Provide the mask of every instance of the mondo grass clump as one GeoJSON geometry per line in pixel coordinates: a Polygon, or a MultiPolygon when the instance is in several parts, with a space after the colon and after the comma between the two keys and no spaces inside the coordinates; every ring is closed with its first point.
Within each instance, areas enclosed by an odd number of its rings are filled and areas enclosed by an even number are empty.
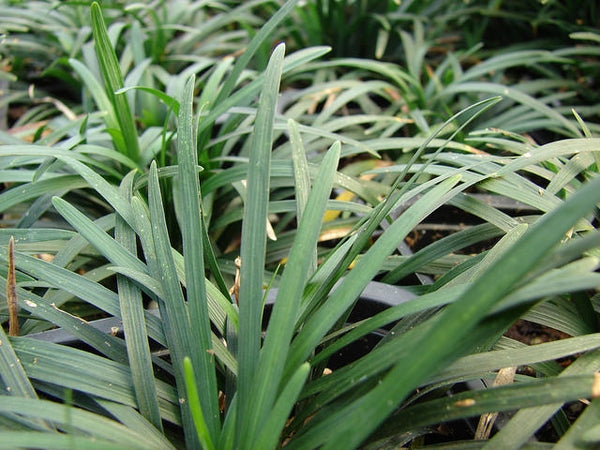
{"type": "MultiPolygon", "coordinates": [[[[597,36],[585,27],[557,22],[580,46],[557,40],[551,50],[534,41],[529,48],[472,47],[470,39],[482,39],[495,27],[493,11],[478,2],[405,2],[370,13],[353,2],[207,2],[102,3],[4,2],[1,51],[5,130],[0,131],[0,283],[6,286],[0,298],[0,448],[199,448],[212,449],[453,447],[457,448],[596,447],[600,359],[598,206],[600,199],[598,120],[586,80],[570,78],[575,72],[587,76],[597,70],[597,36]],[[354,55],[335,41],[360,37],[359,25],[337,32],[327,26],[341,20],[341,5],[377,44],[354,55]],[[434,39],[451,33],[460,13],[464,20],[485,21],[464,26],[464,42],[440,56],[432,50],[434,39]],[[305,36],[299,26],[309,20],[321,32],[305,36]]],[[[536,14],[526,15],[501,15],[502,19],[533,24],[536,14]]],[[[537,14],[555,13],[545,5],[537,14]]]]}

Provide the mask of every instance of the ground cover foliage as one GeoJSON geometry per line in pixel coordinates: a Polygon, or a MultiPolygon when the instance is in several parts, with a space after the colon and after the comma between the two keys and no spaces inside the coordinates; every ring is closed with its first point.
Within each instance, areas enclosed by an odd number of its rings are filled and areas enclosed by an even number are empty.
{"type": "Polygon", "coordinates": [[[0,295],[0,448],[396,448],[402,446],[464,448],[594,448],[599,445],[600,295],[598,213],[600,198],[599,78],[600,16],[594,2],[410,1],[249,1],[60,2],[46,1],[0,1],[0,184],[0,282],[7,287],[0,295]],[[376,280],[389,287],[391,307],[361,313],[360,294],[376,280]],[[349,345],[367,341],[369,350],[342,362],[349,345]],[[108,320],[113,329],[98,329],[96,320],[108,320]]]}

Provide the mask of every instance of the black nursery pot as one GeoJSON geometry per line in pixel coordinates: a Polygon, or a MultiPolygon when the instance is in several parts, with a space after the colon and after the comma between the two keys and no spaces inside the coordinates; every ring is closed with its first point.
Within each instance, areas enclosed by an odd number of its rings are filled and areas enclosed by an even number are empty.
{"type": "MultiPolygon", "coordinates": [[[[346,322],[351,324],[369,318],[386,309],[406,302],[416,297],[413,293],[401,287],[373,281],[369,283],[357,301],[346,322]]],[[[370,352],[375,346],[387,333],[383,328],[372,332],[354,341],[331,356],[328,363],[328,368],[335,370],[355,361],[370,352]]],[[[265,328],[278,290],[274,289],[267,294],[263,324],[265,328]]],[[[344,280],[342,278],[333,290],[344,280]]]]}
{"type": "MultiPolygon", "coordinates": [[[[381,312],[390,307],[395,306],[408,301],[416,297],[413,293],[400,287],[377,282],[371,282],[362,293],[351,313],[348,319],[348,323],[355,323],[373,316],[381,312]]],[[[387,333],[386,329],[378,329],[354,341],[339,351],[330,358],[328,365],[330,369],[335,370],[357,360],[370,352],[387,333]]]]}
{"type": "MultiPolygon", "coordinates": [[[[365,289],[358,300],[357,304],[349,318],[350,323],[370,317],[388,308],[413,299],[415,295],[409,291],[399,287],[377,282],[371,282],[365,289]]],[[[384,336],[385,332],[381,330],[353,343],[344,350],[343,354],[338,355],[333,359],[337,367],[343,366],[345,362],[352,362],[367,353],[384,336]]],[[[80,347],[81,343],[70,333],[62,328],[58,328],[42,332],[29,334],[27,337],[64,345],[80,347]]],[[[122,335],[122,324],[119,318],[112,317],[88,322],[91,326],[107,334],[114,334],[117,329],[117,335],[122,335]]],[[[265,315],[267,319],[277,293],[277,289],[273,289],[267,294],[265,315]]],[[[159,316],[158,309],[151,309],[147,312],[159,316]]]]}

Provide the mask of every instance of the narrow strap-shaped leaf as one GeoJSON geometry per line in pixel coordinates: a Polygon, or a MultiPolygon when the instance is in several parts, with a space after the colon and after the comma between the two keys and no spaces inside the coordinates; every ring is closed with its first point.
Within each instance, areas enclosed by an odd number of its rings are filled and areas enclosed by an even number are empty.
{"type": "MultiPolygon", "coordinates": [[[[207,228],[206,222],[202,216],[201,219],[201,234],[203,241],[204,256],[206,259],[207,265],[215,280],[215,282],[222,295],[229,297],[228,289],[224,279],[213,248],[210,239],[207,228]]],[[[236,320],[236,329],[237,327],[237,318],[236,320]]]]}
{"type": "Polygon", "coordinates": [[[108,202],[121,216],[132,228],[134,224],[133,218],[133,214],[129,203],[129,199],[123,197],[116,187],[108,182],[96,172],[81,162],[69,157],[61,157],[61,159],[73,169],[78,172],[80,176],[86,180],[92,188],[108,202]]]}
{"type": "MultiPolygon", "coordinates": [[[[571,226],[600,200],[600,177],[592,180],[560,206],[537,221],[510,250],[501,255],[464,293],[456,302],[451,305],[433,322],[429,322],[406,333],[403,337],[406,351],[413,355],[426,348],[428,353],[428,358],[413,358],[409,361],[401,360],[375,388],[348,407],[344,408],[322,421],[315,429],[331,431],[335,423],[337,439],[330,441],[347,448],[356,446],[368,436],[421,381],[439,368],[450,362],[464,351],[461,342],[465,337],[499,300],[506,296],[519,280],[527,274],[564,236],[571,226]],[[373,413],[367,416],[362,414],[363,408],[368,408],[373,413]]],[[[332,448],[328,442],[324,448],[332,448]]]]}
{"type": "Polygon", "coordinates": [[[494,264],[497,259],[508,251],[522,236],[528,229],[528,224],[520,224],[505,234],[497,244],[488,251],[478,264],[462,273],[444,285],[445,287],[460,284],[466,284],[470,283],[483,273],[487,269],[494,264]]]}
{"type": "Polygon", "coordinates": [[[476,225],[465,230],[459,231],[434,242],[426,247],[416,252],[383,277],[382,282],[390,284],[394,284],[406,276],[417,271],[424,265],[437,259],[463,248],[473,244],[497,237],[502,234],[502,230],[490,224],[486,223],[480,225],[476,225]]]}
{"type": "Polygon", "coordinates": [[[600,444],[600,398],[595,398],[585,409],[573,424],[569,428],[569,429],[560,439],[553,448],[557,450],[567,450],[579,448],[592,448],[600,444]]]}
{"type": "MultiPolygon", "coordinates": [[[[52,261],[53,264],[61,267],[65,267],[77,257],[89,243],[85,238],[78,233],[75,234],[55,255],[52,261]]],[[[95,220],[94,223],[102,230],[108,231],[114,227],[115,219],[114,214],[108,214],[95,220]]]]}
{"type": "MultiPolygon", "coordinates": [[[[229,96],[215,102],[215,106],[207,115],[203,117],[199,125],[198,130],[199,134],[206,132],[218,117],[232,107],[239,106],[244,99],[251,98],[259,92],[264,82],[264,74],[260,74],[257,78],[238,90],[232,93],[229,96]]],[[[284,73],[291,71],[296,68],[327,53],[330,49],[327,47],[316,47],[312,48],[300,50],[286,57],[283,68],[284,73]]]]}
{"type": "MultiPolygon", "coordinates": [[[[430,162],[439,156],[448,142],[473,119],[496,103],[499,98],[490,98],[469,106],[446,121],[444,125],[425,139],[398,177],[384,201],[378,202],[372,213],[365,220],[358,223],[355,227],[358,232],[350,234],[357,239],[353,247],[344,258],[344,262],[337,270],[337,277],[341,276],[341,271],[345,270],[352,261],[362,250],[374,232],[397,204],[396,200],[401,199],[405,196],[407,200],[414,196],[419,192],[439,183],[441,179],[433,179],[410,189],[430,163],[421,166],[399,190],[396,196],[392,194],[408,174],[411,167],[416,160],[440,131],[453,121],[467,115],[466,119],[454,132],[436,151],[431,157],[430,162]]],[[[386,245],[390,242],[396,242],[396,248],[404,236],[397,240],[389,229],[383,234],[388,237],[383,240],[379,239],[369,253],[376,263],[369,267],[370,262],[366,263],[366,270],[352,272],[352,276],[363,280],[351,288],[354,292],[351,298],[347,297],[337,303],[329,301],[325,307],[330,312],[322,314],[317,314],[317,321],[321,321],[321,331],[312,330],[315,334],[312,338],[312,342],[304,349],[305,355],[292,354],[286,368],[288,377],[296,364],[300,364],[309,354],[326,332],[352,304],[370,280],[381,267],[385,258],[395,250],[389,249],[377,256],[371,251],[381,245],[386,245]],[[330,311],[338,307],[342,308],[332,315],[330,311]],[[329,321],[328,326],[324,323],[329,321]]],[[[425,205],[422,210],[418,210],[411,206],[410,210],[418,215],[422,213],[421,220],[442,204],[434,203],[431,210],[425,205]]],[[[456,195],[470,184],[474,184],[475,180],[467,180],[466,184],[456,189],[449,195],[439,194],[448,200],[456,195]]],[[[334,281],[330,276],[326,283],[321,283],[326,292],[333,288],[334,281]]],[[[409,224],[401,220],[395,222],[394,227],[402,227],[400,234],[410,232],[403,228],[409,224]]],[[[465,171],[447,173],[448,177],[465,175],[465,171]]],[[[302,332],[293,345],[306,345],[301,340],[302,332]]],[[[406,212],[402,215],[410,221],[414,219],[411,215],[407,216],[406,212]]],[[[344,290],[352,283],[344,282],[344,290]]],[[[307,309],[313,308],[317,305],[313,302],[307,309]]],[[[412,222],[412,227],[417,226],[418,222],[412,222]]],[[[324,297],[320,295],[317,299],[324,297]]],[[[303,332],[308,328],[304,327],[303,332]]]]}
{"type": "Polygon", "coordinates": [[[123,266],[132,268],[141,272],[147,273],[147,269],[146,265],[108,235],[83,214],[73,206],[61,198],[55,197],[53,200],[53,205],[62,216],[66,220],[102,254],[115,265],[123,266]]]}
{"type": "Polygon", "coordinates": [[[310,363],[303,363],[287,382],[269,414],[268,418],[265,422],[261,424],[260,431],[256,442],[254,448],[259,449],[265,449],[276,448],[283,428],[291,413],[300,392],[310,372],[310,363]]]}
{"type": "Polygon", "coordinates": [[[564,139],[546,144],[538,147],[528,152],[509,162],[498,171],[498,175],[513,173],[524,168],[545,162],[555,158],[573,156],[582,153],[588,153],[597,154],[600,148],[600,138],[575,139],[564,139]]]}
{"type": "Polygon", "coordinates": [[[74,231],[50,228],[29,228],[25,229],[11,228],[2,228],[0,231],[0,245],[4,246],[9,244],[8,243],[12,235],[15,239],[15,243],[21,244],[26,244],[30,243],[37,245],[49,241],[66,241],[78,235],[74,231]]]}
{"type": "MultiPolygon", "coordinates": [[[[165,334],[168,343],[178,391],[180,397],[186,398],[185,382],[183,375],[183,358],[194,352],[194,344],[189,328],[193,326],[190,322],[188,313],[173,257],[159,185],[156,163],[152,162],[150,169],[148,188],[148,192],[151,232],[155,253],[146,253],[147,257],[155,258],[149,264],[154,277],[160,280],[165,298],[159,299],[159,306],[165,334]]],[[[188,403],[184,402],[181,406],[182,412],[182,422],[188,446],[197,447],[198,443],[194,425],[188,403]]]]}
{"type": "Polygon", "coordinates": [[[63,428],[68,428],[80,430],[92,436],[118,443],[123,447],[144,449],[153,448],[161,448],[162,442],[155,442],[149,437],[131,430],[119,423],[100,415],[67,405],[60,404],[47,400],[31,399],[12,397],[4,397],[0,405],[0,412],[4,413],[11,412],[34,418],[46,419],[58,424],[63,428]]]}
{"type": "Polygon", "coordinates": [[[117,442],[111,441],[104,438],[89,436],[73,435],[61,433],[55,433],[37,432],[30,430],[25,431],[1,431],[0,435],[3,445],[7,448],[40,448],[61,450],[67,448],[73,448],[89,450],[122,450],[124,444],[117,442]]]}
{"type": "Polygon", "coordinates": [[[81,275],[53,264],[31,256],[18,253],[16,256],[17,267],[24,272],[58,289],[62,289],[67,292],[89,302],[91,304],[113,315],[119,316],[118,297],[114,292],[102,285],[81,275]]]}
{"type": "Polygon", "coordinates": [[[20,204],[47,194],[55,194],[61,192],[89,187],[88,182],[77,175],[65,175],[57,177],[41,180],[35,183],[31,183],[16,186],[4,192],[0,193],[0,213],[16,205],[20,204]]]}
{"type": "Polygon", "coordinates": [[[247,66],[253,56],[263,43],[271,34],[292,9],[298,0],[289,0],[283,5],[277,11],[261,28],[255,35],[247,47],[244,52],[236,62],[231,72],[225,82],[214,104],[218,104],[229,96],[234,88],[242,72],[247,66]]]}
{"type": "MultiPolygon", "coordinates": [[[[38,317],[53,324],[65,329],[74,336],[97,350],[101,353],[116,361],[125,363],[127,360],[125,348],[121,339],[106,334],[90,325],[82,319],[80,319],[50,304],[44,299],[24,289],[17,287],[17,293],[21,308],[27,311],[34,317],[38,317]]],[[[0,282],[6,282],[5,278],[0,276],[0,282]]]]}
{"type": "MultiPolygon", "coordinates": [[[[312,408],[320,409],[318,418],[305,429],[310,429],[312,425],[320,431],[315,433],[311,430],[304,436],[300,437],[298,444],[307,444],[306,438],[318,440],[323,438],[323,434],[333,435],[333,428],[321,428],[320,423],[331,415],[336,414],[341,408],[338,403],[330,401],[337,397],[336,391],[347,391],[349,383],[353,392],[348,394],[356,399],[365,394],[379,383],[380,379],[369,374],[373,373],[367,365],[363,371],[355,371],[354,366],[364,365],[368,362],[376,365],[380,362],[375,358],[370,358],[372,354],[377,356],[378,360],[391,358],[394,362],[414,359],[414,348],[407,349],[404,334],[389,340],[386,345],[378,346],[366,355],[351,365],[346,366],[341,369],[346,371],[346,379],[326,388],[312,401],[307,411],[300,415],[299,420],[310,416],[316,411],[312,408]],[[362,378],[364,373],[368,378],[362,378]],[[318,433],[323,433],[319,438],[318,433]]],[[[512,323],[527,309],[521,305],[505,313],[495,315],[479,323],[462,341],[466,353],[479,351],[483,348],[491,346],[512,323]]],[[[407,339],[414,339],[414,334],[427,332],[428,326],[415,327],[418,331],[407,339]]],[[[327,385],[329,376],[321,377],[317,382],[324,381],[327,385]]],[[[421,380],[420,386],[427,386],[427,378],[421,380]]],[[[338,373],[337,369],[332,375],[338,373]]]]}
{"type": "Polygon", "coordinates": [[[297,123],[291,119],[287,121],[290,134],[290,139],[292,150],[292,156],[297,207],[297,213],[298,221],[300,221],[305,210],[310,190],[310,174],[307,159],[298,128],[297,123]]]}
{"type": "Polygon", "coordinates": [[[102,71],[106,87],[107,95],[114,107],[114,111],[119,123],[119,129],[114,131],[120,134],[123,140],[123,146],[119,150],[134,161],[139,161],[140,155],[137,132],[126,95],[115,95],[116,91],[124,87],[124,82],[118,60],[109,38],[105,23],[104,22],[101,9],[97,2],[93,2],[91,6],[91,23],[95,47],[100,67],[102,71]]]}
{"type": "Polygon", "coordinates": [[[114,93],[118,95],[126,93],[132,90],[139,90],[150,94],[154,96],[158,99],[163,103],[177,115],[179,111],[179,102],[174,98],[162,91],[157,89],[146,86],[131,86],[120,89],[114,93]]]}
{"type": "Polygon", "coordinates": [[[331,295],[312,320],[308,321],[293,342],[286,370],[292,370],[302,362],[318,344],[321,339],[342,315],[356,300],[366,285],[380,269],[384,261],[394,250],[402,239],[425,217],[444,203],[447,199],[451,190],[460,179],[460,175],[456,175],[440,183],[428,192],[404,212],[378,239],[365,255],[361,258],[341,285],[331,295]]]}
{"type": "Polygon", "coordinates": [[[197,387],[204,419],[208,430],[208,441],[218,442],[219,425],[220,418],[215,369],[214,363],[211,359],[211,327],[208,313],[202,236],[197,235],[202,228],[200,204],[201,198],[197,170],[196,136],[193,118],[194,77],[190,77],[186,83],[180,103],[177,138],[178,150],[178,173],[180,190],[181,212],[179,220],[183,241],[183,251],[188,309],[190,320],[190,338],[195,344],[193,353],[184,355],[189,359],[196,377],[194,383],[198,383],[197,387]]]}
{"type": "Polygon", "coordinates": [[[10,343],[10,342],[2,327],[0,327],[0,361],[0,376],[4,385],[6,394],[14,396],[32,398],[37,398],[37,395],[26,373],[10,343]]]}
{"type": "Polygon", "coordinates": [[[191,412],[196,428],[197,435],[203,449],[210,450],[214,450],[215,448],[203,414],[201,403],[196,384],[196,378],[194,372],[192,363],[189,357],[185,357],[183,362],[184,366],[184,375],[190,408],[191,412]]]}
{"type": "MultiPolygon", "coordinates": [[[[121,317],[121,309],[119,308],[118,297],[115,293],[94,280],[40,259],[18,253],[16,257],[18,267],[24,272],[57,288],[63,288],[59,291],[49,292],[44,296],[44,301],[54,306],[63,302],[56,302],[56,295],[71,294],[108,313],[117,317],[121,317]]],[[[151,337],[159,342],[164,342],[159,319],[145,312],[148,332],[151,337]]],[[[0,255],[0,260],[4,259],[0,255]]]]}
{"type": "Polygon", "coordinates": [[[593,334],[554,341],[529,346],[522,344],[517,347],[472,354],[459,359],[428,380],[428,383],[436,383],[461,377],[473,373],[473,366],[481,373],[499,370],[503,367],[533,365],[540,362],[549,361],[580,353],[596,350],[600,345],[600,333],[593,334]]]}
{"type": "MultiPolygon", "coordinates": [[[[99,110],[104,112],[103,119],[108,129],[118,129],[118,123],[113,105],[110,101],[105,91],[99,82],[85,64],[75,59],[69,59],[69,63],[81,79],[83,84],[88,90],[96,104],[96,106],[99,110]]],[[[118,145],[114,146],[118,148],[122,148],[118,145]]],[[[124,142],[119,145],[124,145],[124,142]]]]}
{"type": "Polygon", "coordinates": [[[237,424],[242,433],[236,437],[241,449],[252,444],[252,430],[248,428],[254,414],[253,395],[253,382],[259,357],[261,324],[263,301],[263,273],[265,260],[267,209],[269,199],[270,169],[274,116],[278,93],[285,46],[281,44],[274,50],[267,68],[264,83],[259,102],[251,145],[247,184],[247,201],[244,206],[244,218],[242,223],[240,305],[239,319],[238,378],[238,407],[237,424]]]}
{"type": "MultiPolygon", "coordinates": [[[[156,388],[154,380],[152,361],[146,329],[146,324],[142,297],[140,289],[130,280],[125,276],[117,275],[117,284],[120,308],[121,318],[125,335],[125,340],[136,398],[140,413],[157,429],[162,431],[162,423],[158,404],[156,388]]],[[[115,230],[115,240],[121,244],[132,254],[136,254],[136,241],[135,232],[121,217],[117,215],[115,230]]],[[[126,197],[131,197],[132,191],[133,171],[122,182],[120,192],[126,197]]]]}
{"type": "MultiPolygon", "coordinates": [[[[206,104],[210,109],[218,96],[225,99],[226,95],[222,95],[219,86],[233,64],[234,58],[225,58],[215,65],[199,97],[197,102],[203,109],[206,104]]],[[[239,77],[240,73],[233,73],[229,72],[229,77],[226,81],[231,87],[235,86],[234,78],[239,77]]],[[[247,47],[244,52],[238,60],[237,64],[241,64],[240,61],[252,55],[252,52],[247,47]]]]}
{"type": "MultiPolygon", "coordinates": [[[[95,398],[103,398],[129,406],[136,407],[136,402],[131,372],[127,363],[120,363],[90,352],[29,337],[24,337],[13,340],[13,347],[21,360],[26,371],[37,381],[57,387],[76,390],[87,394],[95,398]]],[[[164,381],[157,381],[157,395],[160,401],[162,417],[173,423],[179,423],[178,410],[178,398],[174,387],[164,381]]]]}
{"type": "Polygon", "coordinates": [[[286,381],[281,378],[290,342],[294,332],[306,280],[313,262],[314,249],[316,249],[323,218],[331,191],[340,153],[340,145],[337,141],[328,152],[322,162],[321,168],[307,202],[305,213],[299,223],[297,234],[289,254],[289,258],[282,275],[279,289],[271,315],[259,361],[257,375],[254,382],[252,429],[260,428],[258,424],[266,420],[280,387],[286,381]]]}
{"type": "Polygon", "coordinates": [[[459,93],[467,93],[471,92],[486,93],[493,95],[498,95],[510,98],[515,101],[527,106],[532,109],[551,119],[554,123],[559,124],[571,133],[576,137],[580,137],[581,133],[577,127],[556,110],[546,105],[539,100],[525,93],[518,89],[507,87],[501,84],[486,82],[463,82],[453,84],[445,88],[439,95],[442,96],[447,96],[459,93]]]}
{"type": "Polygon", "coordinates": [[[101,406],[120,422],[127,427],[147,437],[162,448],[167,449],[176,449],[162,433],[162,431],[156,428],[141,415],[135,408],[106,400],[95,400],[101,406]]]}
{"type": "MultiPolygon", "coordinates": [[[[558,400],[533,409],[526,409],[518,411],[511,419],[489,442],[485,447],[489,450],[493,448],[501,448],[505,446],[512,448],[517,448],[521,446],[546,422],[551,418],[562,405],[562,402],[558,400]]],[[[600,350],[597,349],[586,353],[578,358],[570,365],[561,372],[556,378],[568,377],[586,374],[596,374],[596,387],[598,382],[598,377],[597,373],[600,369],[600,350]]],[[[591,395],[582,395],[581,398],[592,397],[591,395]]]]}
{"type": "MultiPolygon", "coordinates": [[[[462,393],[435,400],[420,403],[403,411],[395,429],[399,433],[425,426],[467,417],[471,417],[489,412],[506,411],[517,409],[522,409],[554,403],[561,403],[591,397],[594,378],[592,374],[549,378],[475,391],[462,393]]],[[[511,446],[493,448],[520,448],[511,446]]]]}
{"type": "MultiPolygon", "coordinates": [[[[456,368],[448,369],[435,376],[430,382],[437,382],[469,375],[476,366],[481,372],[496,370],[503,367],[526,365],[541,361],[559,358],[571,354],[597,348],[600,344],[600,336],[589,334],[581,337],[562,340],[525,349],[498,351],[467,356],[462,365],[456,364],[456,368]]],[[[593,272],[597,265],[595,259],[586,258],[529,281],[524,287],[516,290],[508,296],[492,312],[499,310],[502,305],[502,310],[524,304],[543,297],[561,295],[566,292],[591,288],[598,285],[598,274],[593,272]],[[588,262],[589,268],[581,267],[583,262],[588,262]],[[581,275],[582,271],[591,272],[581,275]]],[[[323,403],[327,392],[332,393],[336,386],[347,386],[348,391],[354,386],[350,380],[357,380],[372,376],[379,371],[392,365],[401,346],[388,341],[389,345],[379,346],[358,361],[352,366],[339,369],[329,376],[320,378],[311,384],[302,394],[307,395],[320,391],[326,392],[319,400],[323,403]]],[[[418,308],[423,309],[435,306],[430,300],[438,298],[438,306],[444,297],[443,292],[460,292],[466,284],[462,284],[459,291],[454,288],[448,288],[428,294],[383,312],[366,320],[358,326],[313,358],[313,364],[347,345],[366,333],[389,322],[393,316],[397,319],[418,308]],[[398,314],[404,310],[404,314],[398,314]]],[[[542,303],[537,308],[543,307],[547,303],[542,303]]],[[[497,258],[488,253],[492,260],[497,258]]]]}

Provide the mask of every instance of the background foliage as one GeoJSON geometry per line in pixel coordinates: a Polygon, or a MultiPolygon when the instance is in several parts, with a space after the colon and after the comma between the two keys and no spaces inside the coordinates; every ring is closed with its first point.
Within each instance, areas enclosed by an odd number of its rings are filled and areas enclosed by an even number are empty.
{"type": "Polygon", "coordinates": [[[517,448],[535,440],[572,449],[597,446],[599,335],[598,222],[600,143],[598,138],[599,14],[594,2],[410,1],[256,1],[60,2],[0,1],[0,127],[0,279],[7,288],[0,304],[0,438],[3,447],[192,448],[388,448],[400,445],[517,448]],[[376,309],[364,309],[370,288],[380,292],[376,309]]]}

